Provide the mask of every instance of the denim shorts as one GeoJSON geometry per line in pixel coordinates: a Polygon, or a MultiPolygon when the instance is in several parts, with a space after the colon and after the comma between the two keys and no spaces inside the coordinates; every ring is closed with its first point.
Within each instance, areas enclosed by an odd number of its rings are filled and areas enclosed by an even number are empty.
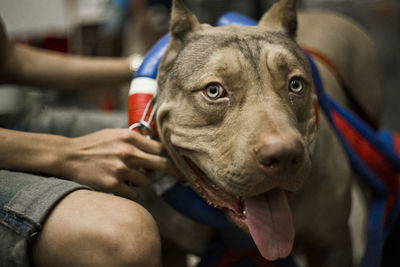
{"type": "Polygon", "coordinates": [[[55,205],[64,197],[73,191],[80,189],[91,189],[87,187],[70,181],[18,172],[13,172],[0,169],[0,266],[30,266],[28,251],[30,242],[35,235],[39,232],[47,216],[55,205]]]}
{"type": "MultiPolygon", "coordinates": [[[[75,190],[90,188],[69,181],[24,173],[0,170],[0,267],[21,266],[29,266],[28,249],[33,236],[39,232],[47,216],[55,205],[67,194],[75,190]]],[[[0,114],[0,127],[5,128],[30,132],[56,134],[70,137],[81,136],[105,128],[117,128],[128,127],[125,111],[111,113],[76,109],[72,108],[63,109],[43,106],[29,106],[15,113],[9,114],[0,114]]]]}

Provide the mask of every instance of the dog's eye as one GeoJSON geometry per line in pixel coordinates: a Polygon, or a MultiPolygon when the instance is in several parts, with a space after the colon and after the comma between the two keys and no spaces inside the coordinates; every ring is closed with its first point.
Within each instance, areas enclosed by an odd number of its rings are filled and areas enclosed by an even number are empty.
{"type": "Polygon", "coordinates": [[[207,97],[212,100],[215,100],[222,97],[226,95],[226,92],[222,85],[216,83],[212,83],[207,86],[204,92],[207,97]]]}
{"type": "Polygon", "coordinates": [[[301,93],[304,87],[303,83],[300,79],[296,78],[294,79],[292,79],[289,84],[289,89],[290,91],[298,94],[301,93]]]}

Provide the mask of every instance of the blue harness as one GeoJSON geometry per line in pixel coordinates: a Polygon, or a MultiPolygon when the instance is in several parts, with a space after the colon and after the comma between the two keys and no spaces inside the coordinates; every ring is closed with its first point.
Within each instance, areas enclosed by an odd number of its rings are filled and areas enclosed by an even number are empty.
{"type": "MultiPolygon", "coordinates": [[[[345,110],[337,104],[326,94],[317,68],[311,56],[306,53],[311,65],[315,88],[317,93],[320,106],[335,130],[347,153],[353,168],[371,188],[373,193],[373,201],[370,213],[368,232],[368,243],[361,267],[394,266],[396,254],[400,249],[400,222],[398,214],[400,213],[400,200],[399,196],[400,182],[400,159],[394,149],[395,138],[387,131],[376,133],[368,126],[350,112],[345,110]],[[391,175],[382,178],[379,173],[368,165],[364,158],[360,156],[359,142],[363,142],[364,146],[378,153],[393,170],[391,175]],[[343,124],[349,128],[343,132],[343,124]],[[354,142],[354,134],[357,138],[354,142]]],[[[225,213],[210,206],[189,187],[177,183],[161,195],[171,206],[184,215],[193,220],[217,229],[217,237],[211,245],[198,266],[275,266],[290,267],[296,265],[291,257],[278,261],[273,264],[260,260],[259,255],[253,253],[256,247],[251,237],[243,232],[228,219],[225,213]],[[244,256],[229,264],[221,263],[221,259],[226,259],[227,250],[231,257],[235,253],[244,256]]],[[[170,40],[169,35],[165,35],[149,52],[134,77],[145,77],[156,79],[159,64],[170,40]]],[[[229,25],[246,26],[257,25],[256,21],[242,15],[233,12],[229,12],[222,16],[216,26],[229,25]]]]}

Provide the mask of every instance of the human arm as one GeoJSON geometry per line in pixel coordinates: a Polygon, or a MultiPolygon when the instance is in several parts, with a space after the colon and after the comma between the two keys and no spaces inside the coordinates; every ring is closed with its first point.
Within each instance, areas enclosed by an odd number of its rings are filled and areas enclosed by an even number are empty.
{"type": "Polygon", "coordinates": [[[96,89],[101,88],[115,89],[129,82],[134,75],[130,68],[130,61],[126,58],[100,58],[77,56],[39,49],[22,44],[14,43],[8,39],[3,25],[0,18],[0,83],[7,83],[20,84],[63,90],[78,90],[94,88],[96,89]]]}
{"type": "Polygon", "coordinates": [[[164,156],[161,143],[146,138],[135,132],[131,132],[126,129],[107,129],[84,136],[75,138],[70,138],[53,135],[30,133],[9,130],[0,128],[0,150],[6,153],[0,153],[0,168],[12,170],[47,174],[53,176],[74,181],[94,188],[99,190],[116,194],[134,200],[138,197],[135,191],[127,185],[128,182],[136,186],[144,186],[148,184],[149,180],[145,173],[140,170],[144,168],[163,172],[180,178],[179,173],[168,159],[164,156]]]}
{"type": "MultiPolygon", "coordinates": [[[[132,199],[137,195],[132,188],[127,186],[127,182],[136,186],[145,186],[148,182],[148,178],[140,169],[144,168],[180,176],[167,158],[162,155],[162,145],[158,142],[147,139],[134,132],[130,132],[126,129],[117,129],[103,130],[86,136],[75,138],[70,138],[54,135],[19,132],[0,128],[0,169],[40,173],[74,181],[90,186],[96,189],[117,194],[132,199]]],[[[65,90],[82,90],[88,88],[117,88],[121,85],[130,81],[132,74],[129,68],[129,62],[125,59],[98,59],[64,55],[59,53],[41,50],[8,41],[0,20],[0,83],[16,83],[65,90]]]]}
{"type": "Polygon", "coordinates": [[[63,90],[74,90],[106,88],[117,88],[129,82],[133,75],[129,68],[129,59],[93,58],[88,59],[87,57],[70,55],[39,49],[21,44],[11,44],[11,57],[7,67],[9,68],[5,74],[1,77],[3,83],[10,83],[34,86],[45,88],[53,88],[63,90]]]}

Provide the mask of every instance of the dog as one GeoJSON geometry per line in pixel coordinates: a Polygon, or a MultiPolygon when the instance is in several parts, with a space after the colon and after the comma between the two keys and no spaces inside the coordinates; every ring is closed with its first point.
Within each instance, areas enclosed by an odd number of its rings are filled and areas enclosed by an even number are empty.
{"type": "MultiPolygon", "coordinates": [[[[292,251],[304,253],[309,266],[352,266],[352,246],[348,222],[351,206],[351,187],[354,176],[344,151],[328,122],[320,111],[318,116],[315,108],[317,98],[313,91],[313,82],[310,65],[301,47],[310,47],[319,51],[331,59],[338,68],[352,95],[362,110],[378,125],[382,95],[376,52],[372,41],[355,23],[341,16],[327,12],[297,12],[295,0],[281,0],[273,5],[262,17],[257,26],[227,26],[215,27],[199,23],[197,19],[183,4],[181,0],[174,0],[170,24],[170,42],[159,67],[157,79],[158,86],[156,124],[160,138],[170,156],[195,191],[209,203],[226,211],[235,223],[250,234],[263,257],[271,261],[288,256],[292,251]]],[[[323,65],[318,63],[322,79],[329,94],[345,107],[357,111],[335,74],[323,65]]]]}

